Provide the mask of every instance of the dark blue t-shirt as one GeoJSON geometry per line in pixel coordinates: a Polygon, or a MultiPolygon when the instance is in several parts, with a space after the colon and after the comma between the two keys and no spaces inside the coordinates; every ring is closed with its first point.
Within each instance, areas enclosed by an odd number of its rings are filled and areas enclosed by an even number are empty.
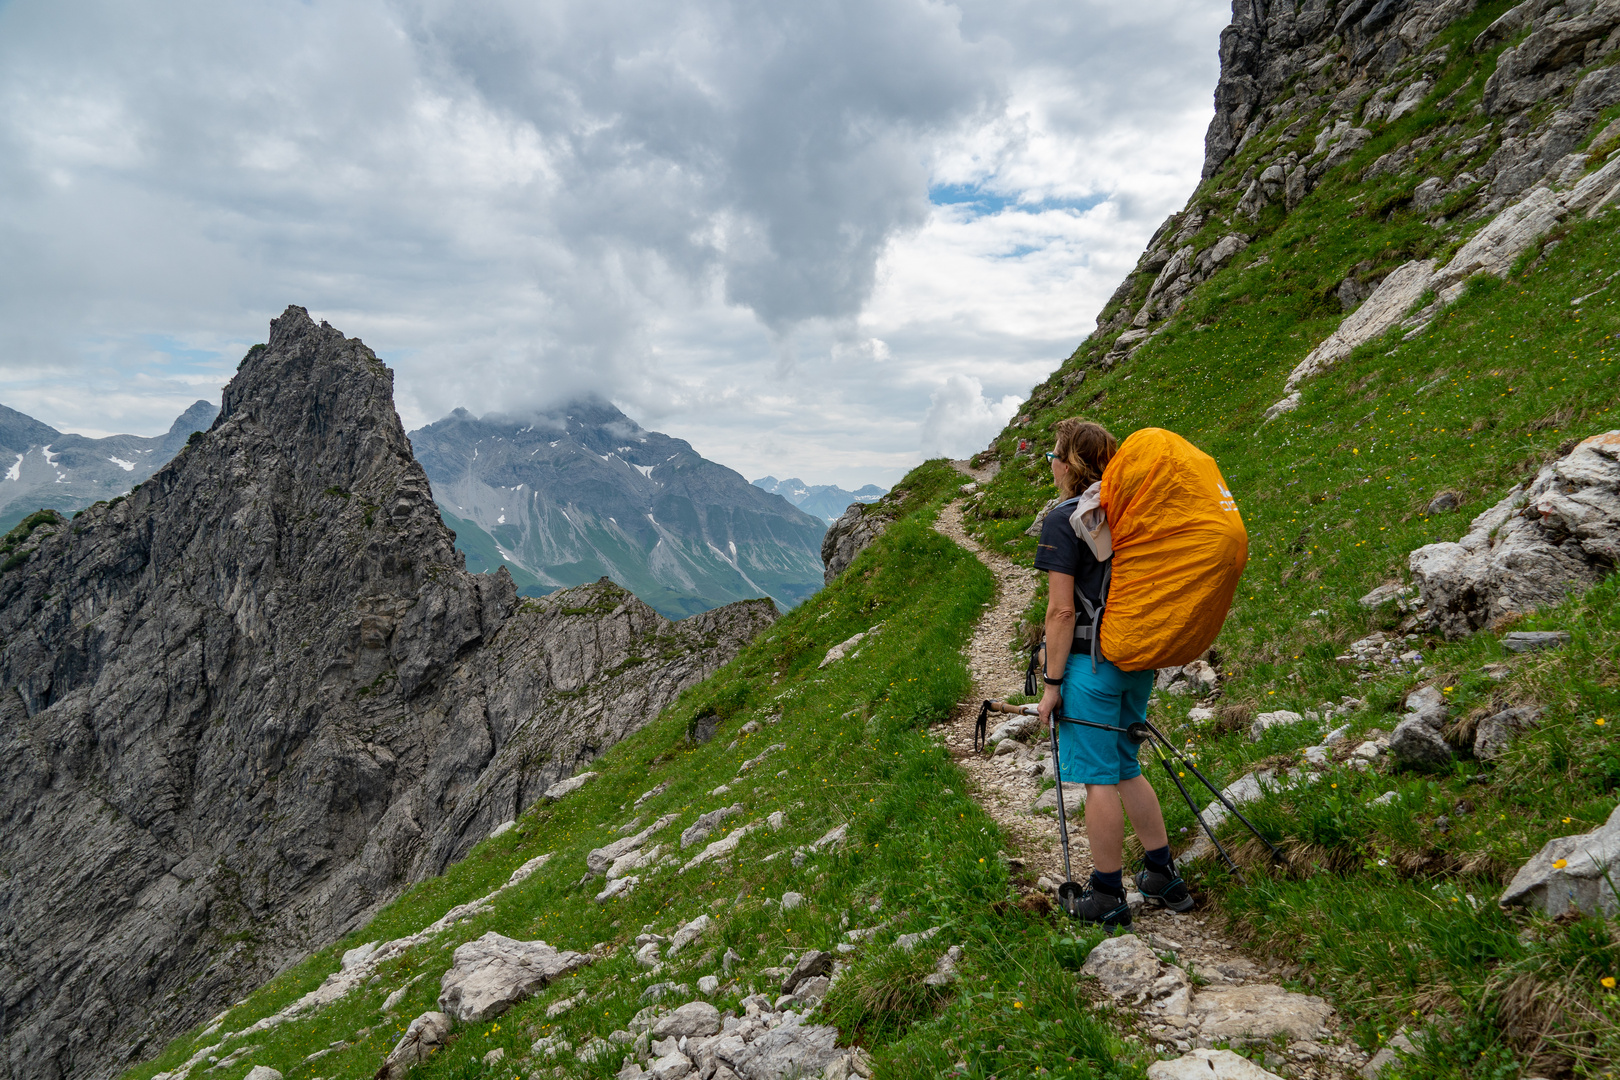
{"type": "MultiPolygon", "coordinates": [[[[1096,559],[1088,545],[1078,537],[1068,521],[1076,502],[1067,499],[1047,514],[1043,522],[1034,566],[1037,570],[1067,574],[1074,577],[1077,590],[1095,605],[1100,599],[1104,580],[1105,564],[1096,559]]],[[[1085,623],[1085,608],[1076,601],[1077,625],[1085,623]]]]}

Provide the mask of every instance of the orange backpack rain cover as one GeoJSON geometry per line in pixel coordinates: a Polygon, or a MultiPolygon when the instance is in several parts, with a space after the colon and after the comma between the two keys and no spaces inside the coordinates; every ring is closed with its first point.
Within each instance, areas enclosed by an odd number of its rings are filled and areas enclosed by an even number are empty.
{"type": "Polygon", "coordinates": [[[1129,435],[1107,467],[1102,479],[1101,498],[1113,537],[1113,565],[1100,642],[1102,655],[1125,671],[1184,665],[1202,657],[1219,634],[1247,560],[1247,534],[1234,499],[1213,459],[1180,436],[1164,429],[1146,428],[1129,435]]]}

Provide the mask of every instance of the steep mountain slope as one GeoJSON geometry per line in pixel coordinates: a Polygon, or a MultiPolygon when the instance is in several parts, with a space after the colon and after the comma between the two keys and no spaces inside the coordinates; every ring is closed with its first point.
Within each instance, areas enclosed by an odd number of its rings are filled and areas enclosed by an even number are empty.
{"type": "Polygon", "coordinates": [[[462,547],[485,570],[503,564],[532,576],[531,592],[609,577],[666,615],[678,617],[740,599],[769,596],[784,608],[792,607],[820,586],[819,552],[823,523],[746,483],[740,475],[700,456],[685,441],[642,429],[609,403],[582,400],[552,412],[523,418],[475,417],[462,410],[410,434],[411,441],[462,547]],[[487,541],[469,532],[468,524],[487,534],[487,541]]]}
{"type": "Polygon", "coordinates": [[[152,437],[117,435],[95,439],[63,433],[17,411],[0,405],[0,460],[8,469],[0,478],[0,531],[9,530],[25,515],[41,508],[72,511],[126,492],[166,464],[194,432],[206,430],[220,410],[209,402],[198,400],[179,417],[164,436],[152,437]]]}
{"type": "MultiPolygon", "coordinates": [[[[1520,866],[1563,872],[1542,845],[1600,828],[1620,802],[1620,608],[1617,575],[1532,613],[1506,613],[1478,632],[1448,638],[1429,597],[1403,595],[1414,549],[1464,537],[1474,514],[1492,509],[1553,462],[1572,463],[1573,442],[1620,426],[1613,174],[1614,5],[1239,0],[1226,36],[1207,177],[1104,311],[1099,332],[1031,395],[1028,421],[996,438],[976,489],[937,461],[901,481],[884,530],[825,588],[658,720],[601,758],[605,782],[535,812],[341,944],[428,932],[342,999],[269,1030],[256,1026],[342,969],[341,946],[323,952],[132,1075],[142,1078],[258,1045],[233,1068],[263,1061],[293,1077],[363,1074],[380,1064],[411,1017],[438,1008],[455,947],[490,931],[598,956],[493,1020],[458,1024],[412,1078],[491,1075],[490,1054],[514,1075],[633,1076],[675,1023],[658,1010],[701,996],[729,1013],[724,1036],[794,1046],[796,1028],[835,1024],[839,1043],[866,1046],[881,1077],[1135,1077],[1187,1046],[1229,1045],[1275,1076],[1309,1080],[1341,1075],[1321,1043],[1279,1027],[1208,1033],[1175,991],[1119,1007],[1078,970],[1102,935],[1073,931],[1048,911],[1029,865],[1048,865],[967,798],[971,782],[923,727],[948,716],[972,684],[960,649],[996,585],[979,564],[930,529],[943,501],[960,498],[980,543],[1031,564],[1030,523],[1053,494],[1043,450],[1058,419],[1083,413],[1124,434],[1149,424],[1177,429],[1216,457],[1245,517],[1252,549],[1245,585],[1210,662],[1219,675],[1207,699],[1166,671],[1152,715],[1217,783],[1254,800],[1246,808],[1287,860],[1276,866],[1231,817],[1217,827],[1243,869],[1239,878],[1206,859],[1186,863],[1206,918],[1252,948],[1193,975],[1201,995],[1245,968],[1334,1005],[1333,1030],[1393,1078],[1609,1077],[1620,1054],[1620,936],[1610,918],[1496,903],[1520,866]],[[617,896],[590,869],[590,853],[669,813],[678,816],[648,846],[734,803],[730,849],[678,873],[717,836],[656,855],[617,896]],[[826,961],[843,963],[821,1006],[778,998],[799,965],[826,961]],[[464,922],[438,920],[548,853],[551,859],[464,922]],[[1428,727],[1426,763],[1393,752],[1393,728],[1428,727]],[[1522,653],[1509,631],[1546,632],[1563,647],[1522,653]]],[[[1159,766],[1148,761],[1179,855],[1189,857],[1198,825],[1159,766]]],[[[978,767],[1004,769],[1032,755],[1015,747],[978,767]]],[[[1174,932],[1152,939],[1154,952],[1187,956],[1174,932]]],[[[1537,512],[1491,523],[1548,528],[1537,512]]],[[[722,1049],[755,1080],[746,1046],[722,1049]]]]}
{"type": "Polygon", "coordinates": [[[771,493],[779,495],[806,512],[821,518],[829,524],[837,519],[853,502],[870,503],[882,497],[888,491],[870,483],[853,492],[834,485],[808,485],[796,477],[780,481],[770,475],[752,481],[753,485],[771,493]]]}
{"type": "Polygon", "coordinates": [[[713,670],[776,615],[767,601],[738,605],[674,625],[608,582],[520,604],[509,576],[467,574],[392,407],[392,373],[363,345],[289,307],[226,388],[218,422],[127,497],[96,504],[68,521],[32,519],[0,571],[0,881],[0,1011],[8,1077],[108,1076],[145,1046],[246,992],[290,962],[350,930],[410,883],[433,874],[713,670]]]}

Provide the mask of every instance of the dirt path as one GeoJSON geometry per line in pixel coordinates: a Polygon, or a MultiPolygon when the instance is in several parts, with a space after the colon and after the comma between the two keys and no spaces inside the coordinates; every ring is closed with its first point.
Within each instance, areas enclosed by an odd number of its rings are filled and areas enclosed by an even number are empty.
{"type": "MultiPolygon", "coordinates": [[[[972,783],[971,795],[1002,828],[1009,842],[1009,857],[1022,865],[1031,879],[1063,880],[1056,817],[1030,811],[1044,780],[1026,774],[1018,761],[1031,762],[1040,756],[1032,753],[986,756],[973,750],[974,727],[980,702],[1022,692],[1026,657],[1014,643],[1020,617],[1035,594],[1034,573],[974,541],[963,526],[961,500],[945,506],[936,525],[938,531],[973,553],[998,579],[997,595],[976,628],[966,653],[975,682],[974,697],[935,730],[972,783]]],[[[1123,997],[1119,1006],[1139,1017],[1141,1034],[1165,1052],[1186,1051],[1225,1040],[1208,1036],[1203,1029],[1218,1030],[1218,1019],[1200,1007],[1230,991],[1246,997],[1283,994],[1264,964],[1246,956],[1220,932],[1216,920],[1194,911],[1181,916],[1145,906],[1135,912],[1133,930],[1159,953],[1174,953],[1177,963],[1208,982],[1192,998],[1191,1008],[1178,1007],[1172,998],[1133,1006],[1123,997]]],[[[1326,1033],[1289,1040],[1286,1052],[1267,1051],[1266,1067],[1277,1073],[1306,1080],[1353,1077],[1368,1058],[1331,1022],[1326,1033]]],[[[1092,868],[1083,824],[1076,813],[1069,820],[1072,876],[1084,884],[1092,868]]],[[[1283,966],[1273,961],[1272,972],[1283,966]]]]}

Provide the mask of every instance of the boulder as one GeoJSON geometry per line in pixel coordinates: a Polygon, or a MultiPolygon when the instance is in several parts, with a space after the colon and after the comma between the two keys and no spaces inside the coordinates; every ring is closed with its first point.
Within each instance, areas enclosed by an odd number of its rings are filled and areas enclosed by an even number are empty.
{"type": "Polygon", "coordinates": [[[1568,644],[1571,638],[1567,632],[1556,631],[1552,632],[1511,632],[1502,636],[1501,645],[1509,651],[1517,653],[1532,652],[1560,648],[1568,644]]]}
{"type": "Polygon", "coordinates": [[[813,977],[831,974],[833,964],[833,957],[831,953],[820,950],[808,950],[799,960],[791,972],[787,975],[782,984],[781,990],[782,994],[793,994],[801,982],[813,977]]]}
{"type": "Polygon", "coordinates": [[[1277,710],[1258,714],[1251,724],[1249,735],[1252,741],[1259,741],[1265,731],[1273,727],[1297,724],[1304,719],[1302,714],[1288,710],[1277,710]]]}
{"type": "Polygon", "coordinates": [[[1620,897],[1616,893],[1616,882],[1610,868],[1620,862],[1620,805],[1603,825],[1589,833],[1552,839],[1518,871],[1498,901],[1503,906],[1527,906],[1554,918],[1570,911],[1613,918],[1620,910],[1620,897]]]}
{"type": "Polygon", "coordinates": [[[672,957],[687,945],[701,937],[713,924],[713,920],[708,914],[702,914],[682,926],[675,934],[665,954],[666,957],[672,957]]]}
{"type": "Polygon", "coordinates": [[[1360,598],[1358,602],[1363,608],[1375,608],[1385,603],[1401,599],[1411,594],[1413,590],[1409,587],[1397,582],[1382,585],[1375,588],[1360,598]]]}
{"type": "Polygon", "coordinates": [[[817,1075],[848,1053],[837,1048],[838,1029],[824,1025],[800,1025],[795,1017],[738,1048],[732,1045],[716,1051],[716,1058],[744,1080],[783,1080],[817,1075]]]}
{"type": "MultiPolygon", "coordinates": [[[[1064,811],[1066,819],[1073,820],[1082,813],[1086,796],[1086,785],[1070,782],[1063,785],[1064,811]]],[[[1031,811],[1035,813],[1047,813],[1055,816],[1057,812],[1058,787],[1054,786],[1043,792],[1032,804],[1031,811]]]]}
{"type": "Polygon", "coordinates": [[[1467,534],[1457,542],[1425,545],[1410,553],[1409,564],[1432,622],[1448,637],[1457,638],[1487,626],[1506,615],[1521,614],[1559,603],[1567,594],[1591,587],[1620,559],[1620,429],[1584,439],[1566,456],[1543,467],[1531,484],[1514,487],[1500,502],[1474,519],[1467,534]]]}
{"type": "Polygon", "coordinates": [[[1209,987],[1198,992],[1192,999],[1191,1015],[1199,1019],[1201,1035],[1214,1041],[1265,1041],[1280,1033],[1293,1041],[1314,1039],[1320,1034],[1332,1015],[1333,1009],[1320,997],[1289,992],[1273,984],[1253,984],[1231,987],[1209,987]]]}
{"type": "Polygon", "coordinates": [[[383,1065],[376,1075],[376,1080],[402,1080],[413,1066],[426,1060],[445,1044],[451,1029],[451,1017],[442,1012],[428,1011],[413,1019],[387,1056],[383,1065]]]}
{"type": "Polygon", "coordinates": [[[733,805],[708,812],[699,816],[695,822],[681,833],[680,847],[684,849],[708,837],[715,828],[729,818],[743,813],[745,808],[740,804],[733,805]]]}
{"type": "Polygon", "coordinates": [[[1278,1076],[1230,1050],[1196,1049],[1176,1059],[1155,1062],[1146,1069],[1147,1080],[1282,1080],[1278,1076]]]}
{"type": "Polygon", "coordinates": [[[1411,1054],[1416,1052],[1416,1048],[1404,1033],[1397,1033],[1389,1042],[1378,1050],[1373,1056],[1359,1071],[1364,1080],[1378,1080],[1387,1067],[1397,1062],[1402,1054],[1411,1054]]]}
{"type": "Polygon", "coordinates": [[[677,1049],[653,1061],[649,1074],[657,1080],[681,1080],[693,1071],[693,1062],[677,1049]]]}
{"type": "Polygon", "coordinates": [[[1409,716],[1397,725],[1390,739],[1389,748],[1399,760],[1405,764],[1422,767],[1434,767],[1449,764],[1452,759],[1452,749],[1436,728],[1419,716],[1409,716]]]}
{"type": "Polygon", "coordinates": [[[862,631],[831,647],[820,662],[817,668],[823,668],[842,659],[853,651],[870,631],[862,631]]]}
{"type": "Polygon", "coordinates": [[[518,941],[491,931],[458,947],[453,954],[453,964],[441,979],[440,1009],[464,1023],[475,1023],[499,1015],[554,979],[591,963],[594,958],[588,954],[558,950],[543,941],[518,941]]]}
{"type": "Polygon", "coordinates": [[[1476,758],[1488,761],[1496,759],[1521,731],[1537,725],[1540,718],[1540,709],[1533,706],[1520,706],[1499,711],[1480,721],[1475,730],[1473,749],[1476,758]]]}
{"type": "Polygon", "coordinates": [[[280,1071],[263,1065],[254,1067],[245,1075],[244,1080],[283,1080],[283,1075],[280,1071]]]}
{"type": "Polygon", "coordinates": [[[593,771],[579,774],[559,781],[549,786],[542,796],[543,801],[554,802],[582,787],[600,775],[593,771]]]}
{"type": "Polygon", "coordinates": [[[1285,384],[1285,391],[1293,392],[1303,380],[1316,374],[1349,355],[1356,347],[1379,336],[1398,322],[1429,287],[1435,272],[1435,263],[1431,260],[1407,262],[1390,273],[1368,299],[1342,321],[1339,327],[1307,355],[1290,374],[1285,384]]]}
{"type": "Polygon", "coordinates": [[[1097,978],[1104,991],[1115,997],[1148,992],[1159,977],[1161,964],[1159,958],[1147,944],[1134,934],[1124,934],[1105,939],[1093,948],[1081,968],[1082,972],[1097,978]]]}
{"type": "Polygon", "coordinates": [[[678,818],[678,814],[671,813],[663,816],[633,836],[625,837],[601,848],[594,849],[587,853],[586,861],[587,867],[592,873],[603,874],[623,855],[639,849],[649,837],[660,831],[678,818]]]}
{"type": "Polygon", "coordinates": [[[1442,727],[1449,715],[1449,706],[1441,692],[1432,686],[1425,686],[1411,692],[1406,696],[1405,705],[1409,717],[1420,719],[1436,728],[1442,727]]]}
{"type": "Polygon", "coordinates": [[[693,1001],[679,1007],[656,1022],[651,1030],[653,1038],[689,1038],[702,1037],[716,1034],[721,1030],[722,1022],[719,1011],[714,1005],[700,1001],[693,1001]]]}

